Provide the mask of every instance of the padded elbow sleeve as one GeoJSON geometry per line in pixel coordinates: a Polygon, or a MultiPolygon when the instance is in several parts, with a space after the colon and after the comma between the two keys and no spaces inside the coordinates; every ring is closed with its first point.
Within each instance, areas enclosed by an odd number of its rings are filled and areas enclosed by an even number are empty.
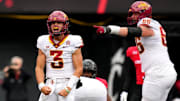
{"type": "Polygon", "coordinates": [[[142,34],[142,29],[139,27],[128,27],[128,35],[126,36],[131,37],[140,37],[142,34]]]}

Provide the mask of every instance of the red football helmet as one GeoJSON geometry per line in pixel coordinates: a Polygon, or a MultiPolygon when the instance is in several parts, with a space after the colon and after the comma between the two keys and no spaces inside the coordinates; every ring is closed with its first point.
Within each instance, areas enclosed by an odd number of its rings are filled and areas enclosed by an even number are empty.
{"type": "Polygon", "coordinates": [[[54,11],[50,14],[48,18],[47,23],[48,30],[50,35],[57,35],[64,34],[68,32],[69,20],[68,16],[62,11],[57,10],[55,11],[54,11]],[[62,22],[64,24],[62,29],[59,31],[61,32],[55,33],[52,32],[51,27],[50,27],[52,22],[62,22]]]}
{"type": "Polygon", "coordinates": [[[152,15],[152,6],[148,3],[145,1],[137,1],[133,3],[130,8],[128,12],[128,14],[127,21],[129,25],[131,25],[135,24],[141,19],[145,17],[151,17],[152,15]],[[134,20],[132,15],[134,14],[132,13],[139,13],[140,14],[138,18],[136,19],[138,20],[134,20]]]}

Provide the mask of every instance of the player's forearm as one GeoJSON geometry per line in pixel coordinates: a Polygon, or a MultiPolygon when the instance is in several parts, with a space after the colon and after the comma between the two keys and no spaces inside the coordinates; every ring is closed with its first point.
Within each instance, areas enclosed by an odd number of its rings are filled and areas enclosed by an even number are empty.
{"type": "Polygon", "coordinates": [[[44,83],[44,70],[38,67],[36,67],[35,71],[36,75],[36,79],[38,84],[42,83],[43,81],[44,83]]]}
{"type": "Polygon", "coordinates": [[[74,63],[75,71],[73,75],[79,77],[82,75],[83,71],[82,58],[82,56],[78,57],[78,58],[74,63]]]}
{"type": "Polygon", "coordinates": [[[76,68],[75,73],[74,71],[73,77],[72,75],[67,85],[68,90],[69,89],[72,89],[77,83],[79,80],[83,70],[79,68],[76,68]]]}
{"type": "Polygon", "coordinates": [[[71,88],[71,89],[76,85],[79,80],[80,76],[81,76],[83,71],[82,58],[81,49],[77,49],[72,56],[73,64],[75,71],[73,75],[73,77],[72,75],[67,85],[67,87],[71,88]]]}
{"type": "Polygon", "coordinates": [[[75,71],[73,75],[79,77],[82,75],[83,71],[83,63],[82,65],[83,58],[81,53],[81,49],[80,49],[76,50],[76,51],[73,55],[72,57],[73,61],[73,63],[75,71]]]}
{"type": "Polygon", "coordinates": [[[109,25],[108,27],[110,30],[110,34],[113,34],[125,37],[128,35],[128,28],[126,27],[122,27],[114,25],[109,25]]]}
{"type": "Polygon", "coordinates": [[[72,89],[77,83],[79,81],[80,77],[81,76],[83,71],[83,67],[80,65],[76,65],[76,62],[74,66],[75,67],[75,71],[73,75],[73,77],[72,75],[67,85],[68,90],[69,89],[72,89]]]}
{"type": "Polygon", "coordinates": [[[36,63],[36,67],[35,70],[37,83],[39,84],[44,82],[44,70],[46,57],[44,53],[39,49],[36,63]]]}
{"type": "Polygon", "coordinates": [[[110,33],[111,34],[113,34],[125,37],[127,36],[128,37],[135,37],[146,36],[150,36],[154,33],[153,32],[151,29],[144,27],[122,27],[114,25],[110,25],[106,28],[108,29],[109,27],[110,33]]]}
{"type": "Polygon", "coordinates": [[[72,75],[67,85],[67,88],[71,90],[77,83],[79,80],[82,73],[81,70],[76,71],[78,70],[76,70],[73,75],[73,77],[72,75]]]}
{"type": "Polygon", "coordinates": [[[73,75],[79,77],[81,76],[83,72],[83,68],[82,67],[78,67],[78,69],[77,67],[73,75]]]}

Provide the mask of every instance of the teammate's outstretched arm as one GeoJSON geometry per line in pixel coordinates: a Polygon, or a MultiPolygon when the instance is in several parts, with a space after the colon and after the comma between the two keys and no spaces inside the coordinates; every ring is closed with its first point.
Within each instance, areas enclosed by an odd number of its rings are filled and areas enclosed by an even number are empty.
{"type": "Polygon", "coordinates": [[[37,58],[36,63],[35,71],[37,83],[38,83],[39,90],[45,94],[46,95],[48,95],[51,91],[51,89],[47,86],[45,86],[44,81],[44,73],[45,63],[46,57],[44,53],[39,49],[37,58]]]}
{"type": "Polygon", "coordinates": [[[118,35],[125,37],[128,36],[137,37],[144,36],[142,37],[149,36],[153,36],[154,34],[153,30],[148,26],[144,25],[140,25],[139,27],[122,27],[114,25],[108,25],[107,27],[103,26],[98,26],[94,25],[93,27],[97,29],[96,32],[98,34],[106,34],[108,33],[118,35]]]}

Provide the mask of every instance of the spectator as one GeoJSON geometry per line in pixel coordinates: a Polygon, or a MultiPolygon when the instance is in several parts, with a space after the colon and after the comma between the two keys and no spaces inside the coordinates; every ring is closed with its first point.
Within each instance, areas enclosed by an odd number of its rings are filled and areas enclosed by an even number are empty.
{"type": "Polygon", "coordinates": [[[15,56],[11,58],[11,60],[10,65],[5,67],[3,71],[4,71],[5,77],[2,85],[3,89],[5,89],[7,91],[6,94],[6,101],[26,101],[28,100],[27,96],[27,92],[26,85],[24,85],[28,82],[27,81],[30,77],[31,76],[27,74],[22,68],[23,62],[23,58],[22,58],[18,56],[15,56]]]}

